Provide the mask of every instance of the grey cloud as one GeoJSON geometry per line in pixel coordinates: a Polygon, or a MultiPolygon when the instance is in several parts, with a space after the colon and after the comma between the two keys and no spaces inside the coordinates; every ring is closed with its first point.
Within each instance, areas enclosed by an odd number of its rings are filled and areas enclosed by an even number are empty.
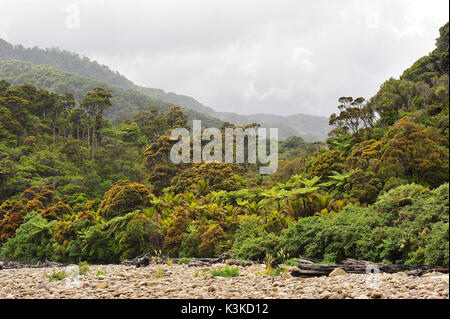
{"type": "Polygon", "coordinates": [[[448,20],[448,1],[372,0],[307,1],[289,0],[248,0],[244,1],[186,0],[123,1],[119,0],[43,0],[39,1],[25,0],[14,1],[0,0],[2,9],[0,13],[0,36],[7,36],[10,42],[32,46],[49,47],[56,46],[86,55],[112,67],[139,84],[189,95],[219,111],[233,111],[243,113],[266,112],[281,114],[302,113],[328,115],[335,110],[337,98],[344,95],[372,96],[380,84],[391,76],[397,76],[416,59],[432,50],[440,27],[448,20]],[[80,29],[69,29],[64,25],[67,18],[66,7],[71,4],[78,5],[80,12],[80,29]]]}

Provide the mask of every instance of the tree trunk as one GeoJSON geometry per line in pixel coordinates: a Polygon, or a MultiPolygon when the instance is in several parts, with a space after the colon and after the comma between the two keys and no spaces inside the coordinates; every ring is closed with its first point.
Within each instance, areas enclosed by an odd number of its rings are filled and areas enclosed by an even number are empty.
{"type": "Polygon", "coordinates": [[[87,123],[87,133],[88,145],[88,149],[89,157],[91,156],[90,147],[90,130],[89,123],[87,123]]]}
{"type": "Polygon", "coordinates": [[[92,145],[92,159],[94,162],[95,158],[95,142],[96,138],[95,133],[96,123],[95,114],[94,117],[93,128],[92,145]]]}

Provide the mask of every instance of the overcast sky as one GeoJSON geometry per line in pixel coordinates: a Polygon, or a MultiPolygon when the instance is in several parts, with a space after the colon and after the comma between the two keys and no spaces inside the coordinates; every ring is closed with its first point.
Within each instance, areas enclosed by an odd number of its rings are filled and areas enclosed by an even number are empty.
{"type": "Polygon", "coordinates": [[[231,111],[248,114],[258,112],[283,114],[304,113],[327,116],[336,109],[339,96],[372,96],[383,82],[392,76],[397,77],[417,59],[433,50],[439,27],[448,21],[449,0],[316,0],[312,1],[294,0],[141,0],[0,0],[0,37],[12,43],[27,46],[58,47],[85,55],[111,67],[138,84],[192,96],[204,104],[220,111],[231,111]]]}

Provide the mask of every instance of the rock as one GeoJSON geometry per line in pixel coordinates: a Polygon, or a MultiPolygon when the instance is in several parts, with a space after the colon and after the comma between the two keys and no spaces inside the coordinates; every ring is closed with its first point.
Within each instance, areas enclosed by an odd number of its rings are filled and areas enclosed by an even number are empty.
{"type": "Polygon", "coordinates": [[[39,283],[36,288],[39,289],[48,289],[48,283],[47,281],[43,281],[39,283]]]}
{"type": "Polygon", "coordinates": [[[108,284],[106,282],[102,282],[100,283],[95,287],[98,289],[104,289],[108,287],[108,284]]]}
{"type": "Polygon", "coordinates": [[[0,270],[0,298],[102,298],[174,298],[178,299],[189,298],[197,299],[212,298],[224,299],[229,298],[247,299],[260,298],[282,298],[317,299],[321,298],[336,299],[350,298],[393,299],[449,299],[449,275],[438,273],[420,277],[409,277],[405,274],[392,274],[388,273],[373,275],[350,273],[340,277],[334,278],[326,276],[301,278],[289,278],[285,275],[272,277],[260,275],[266,267],[261,264],[254,264],[249,267],[240,267],[241,275],[235,278],[194,276],[198,270],[210,275],[211,268],[224,268],[224,264],[218,264],[208,269],[204,267],[194,268],[174,263],[170,266],[163,264],[151,264],[147,267],[137,268],[133,265],[92,265],[91,272],[95,273],[100,269],[106,273],[104,276],[80,276],[81,287],[75,289],[66,287],[66,280],[49,282],[46,276],[52,272],[52,268],[17,268],[0,270]],[[151,276],[159,269],[167,276],[155,279],[151,276]],[[369,279],[376,279],[379,286],[368,287],[369,279]]]}
{"type": "Polygon", "coordinates": [[[440,273],[432,272],[430,273],[426,273],[421,276],[421,277],[426,278],[439,276],[441,275],[440,273]]]}
{"type": "Polygon", "coordinates": [[[375,299],[379,299],[384,298],[384,297],[383,293],[382,293],[378,291],[373,291],[370,296],[371,298],[375,299]]]}
{"type": "Polygon", "coordinates": [[[36,292],[33,290],[29,289],[25,291],[24,294],[27,295],[32,295],[36,292]]]}
{"type": "Polygon", "coordinates": [[[330,277],[339,276],[348,276],[349,274],[347,272],[340,268],[338,268],[334,269],[328,276],[330,277]]]}
{"type": "Polygon", "coordinates": [[[334,294],[329,291],[323,291],[325,292],[321,293],[320,298],[323,299],[328,299],[334,294]]]}

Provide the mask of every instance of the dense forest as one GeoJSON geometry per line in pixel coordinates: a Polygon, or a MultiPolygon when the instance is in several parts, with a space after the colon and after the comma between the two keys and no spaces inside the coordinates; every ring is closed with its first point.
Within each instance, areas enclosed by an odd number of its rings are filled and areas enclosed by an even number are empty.
{"type": "MultiPolygon", "coordinates": [[[[167,110],[175,105],[153,99],[132,89],[125,89],[94,80],[72,73],[62,71],[58,68],[45,65],[35,65],[31,63],[18,60],[0,60],[0,77],[14,86],[25,84],[30,84],[38,88],[61,94],[72,93],[75,101],[79,104],[84,96],[91,90],[95,88],[100,87],[110,90],[113,94],[111,101],[111,107],[106,110],[104,117],[114,123],[136,114],[140,111],[155,107],[161,110],[167,110]]],[[[184,111],[190,119],[199,119],[207,125],[214,126],[220,126],[223,122],[208,115],[184,108],[184,111]]]]}
{"type": "MultiPolygon", "coordinates": [[[[117,74],[106,81],[86,72],[83,76],[20,60],[0,61],[0,173],[0,259],[35,263],[42,260],[72,262],[113,263],[156,251],[171,257],[209,257],[227,253],[243,260],[285,259],[303,257],[333,263],[349,257],[383,263],[449,265],[449,27],[448,23],[442,27],[433,52],[417,61],[398,79],[391,78],[383,84],[376,95],[367,100],[361,97],[343,97],[338,100],[338,113],[330,115],[329,124],[333,127],[325,143],[310,143],[296,135],[279,142],[279,169],[274,175],[260,176],[257,164],[194,163],[174,164],[169,159],[171,147],[175,142],[169,139],[170,130],[177,127],[191,128],[190,120],[200,114],[138,93],[126,79],[117,74]],[[119,86],[130,85],[128,89],[119,86]]],[[[217,126],[223,130],[235,124],[209,118],[206,126],[217,126]]],[[[40,64],[52,59],[51,51],[31,62],[40,64]]],[[[248,127],[259,127],[258,123],[236,124],[248,127]]]]}
{"type": "Polygon", "coordinates": [[[0,38],[0,78],[7,80],[13,85],[31,84],[41,89],[49,90],[58,93],[72,92],[78,101],[90,90],[96,87],[108,88],[114,92],[112,102],[113,106],[106,111],[105,117],[113,122],[117,119],[123,119],[130,115],[135,115],[138,111],[154,106],[165,109],[169,105],[176,105],[182,107],[190,119],[196,118],[209,123],[208,127],[220,127],[222,122],[229,122],[239,125],[256,122],[265,127],[278,127],[280,138],[285,139],[294,135],[300,136],[308,141],[324,140],[327,136],[329,129],[328,121],[326,117],[301,114],[286,116],[271,114],[257,114],[245,115],[228,112],[217,112],[211,108],[203,105],[192,97],[177,94],[159,89],[144,87],[135,84],[119,73],[113,71],[108,67],[74,53],[55,48],[41,49],[36,47],[26,48],[21,45],[13,45],[0,38]]]}

